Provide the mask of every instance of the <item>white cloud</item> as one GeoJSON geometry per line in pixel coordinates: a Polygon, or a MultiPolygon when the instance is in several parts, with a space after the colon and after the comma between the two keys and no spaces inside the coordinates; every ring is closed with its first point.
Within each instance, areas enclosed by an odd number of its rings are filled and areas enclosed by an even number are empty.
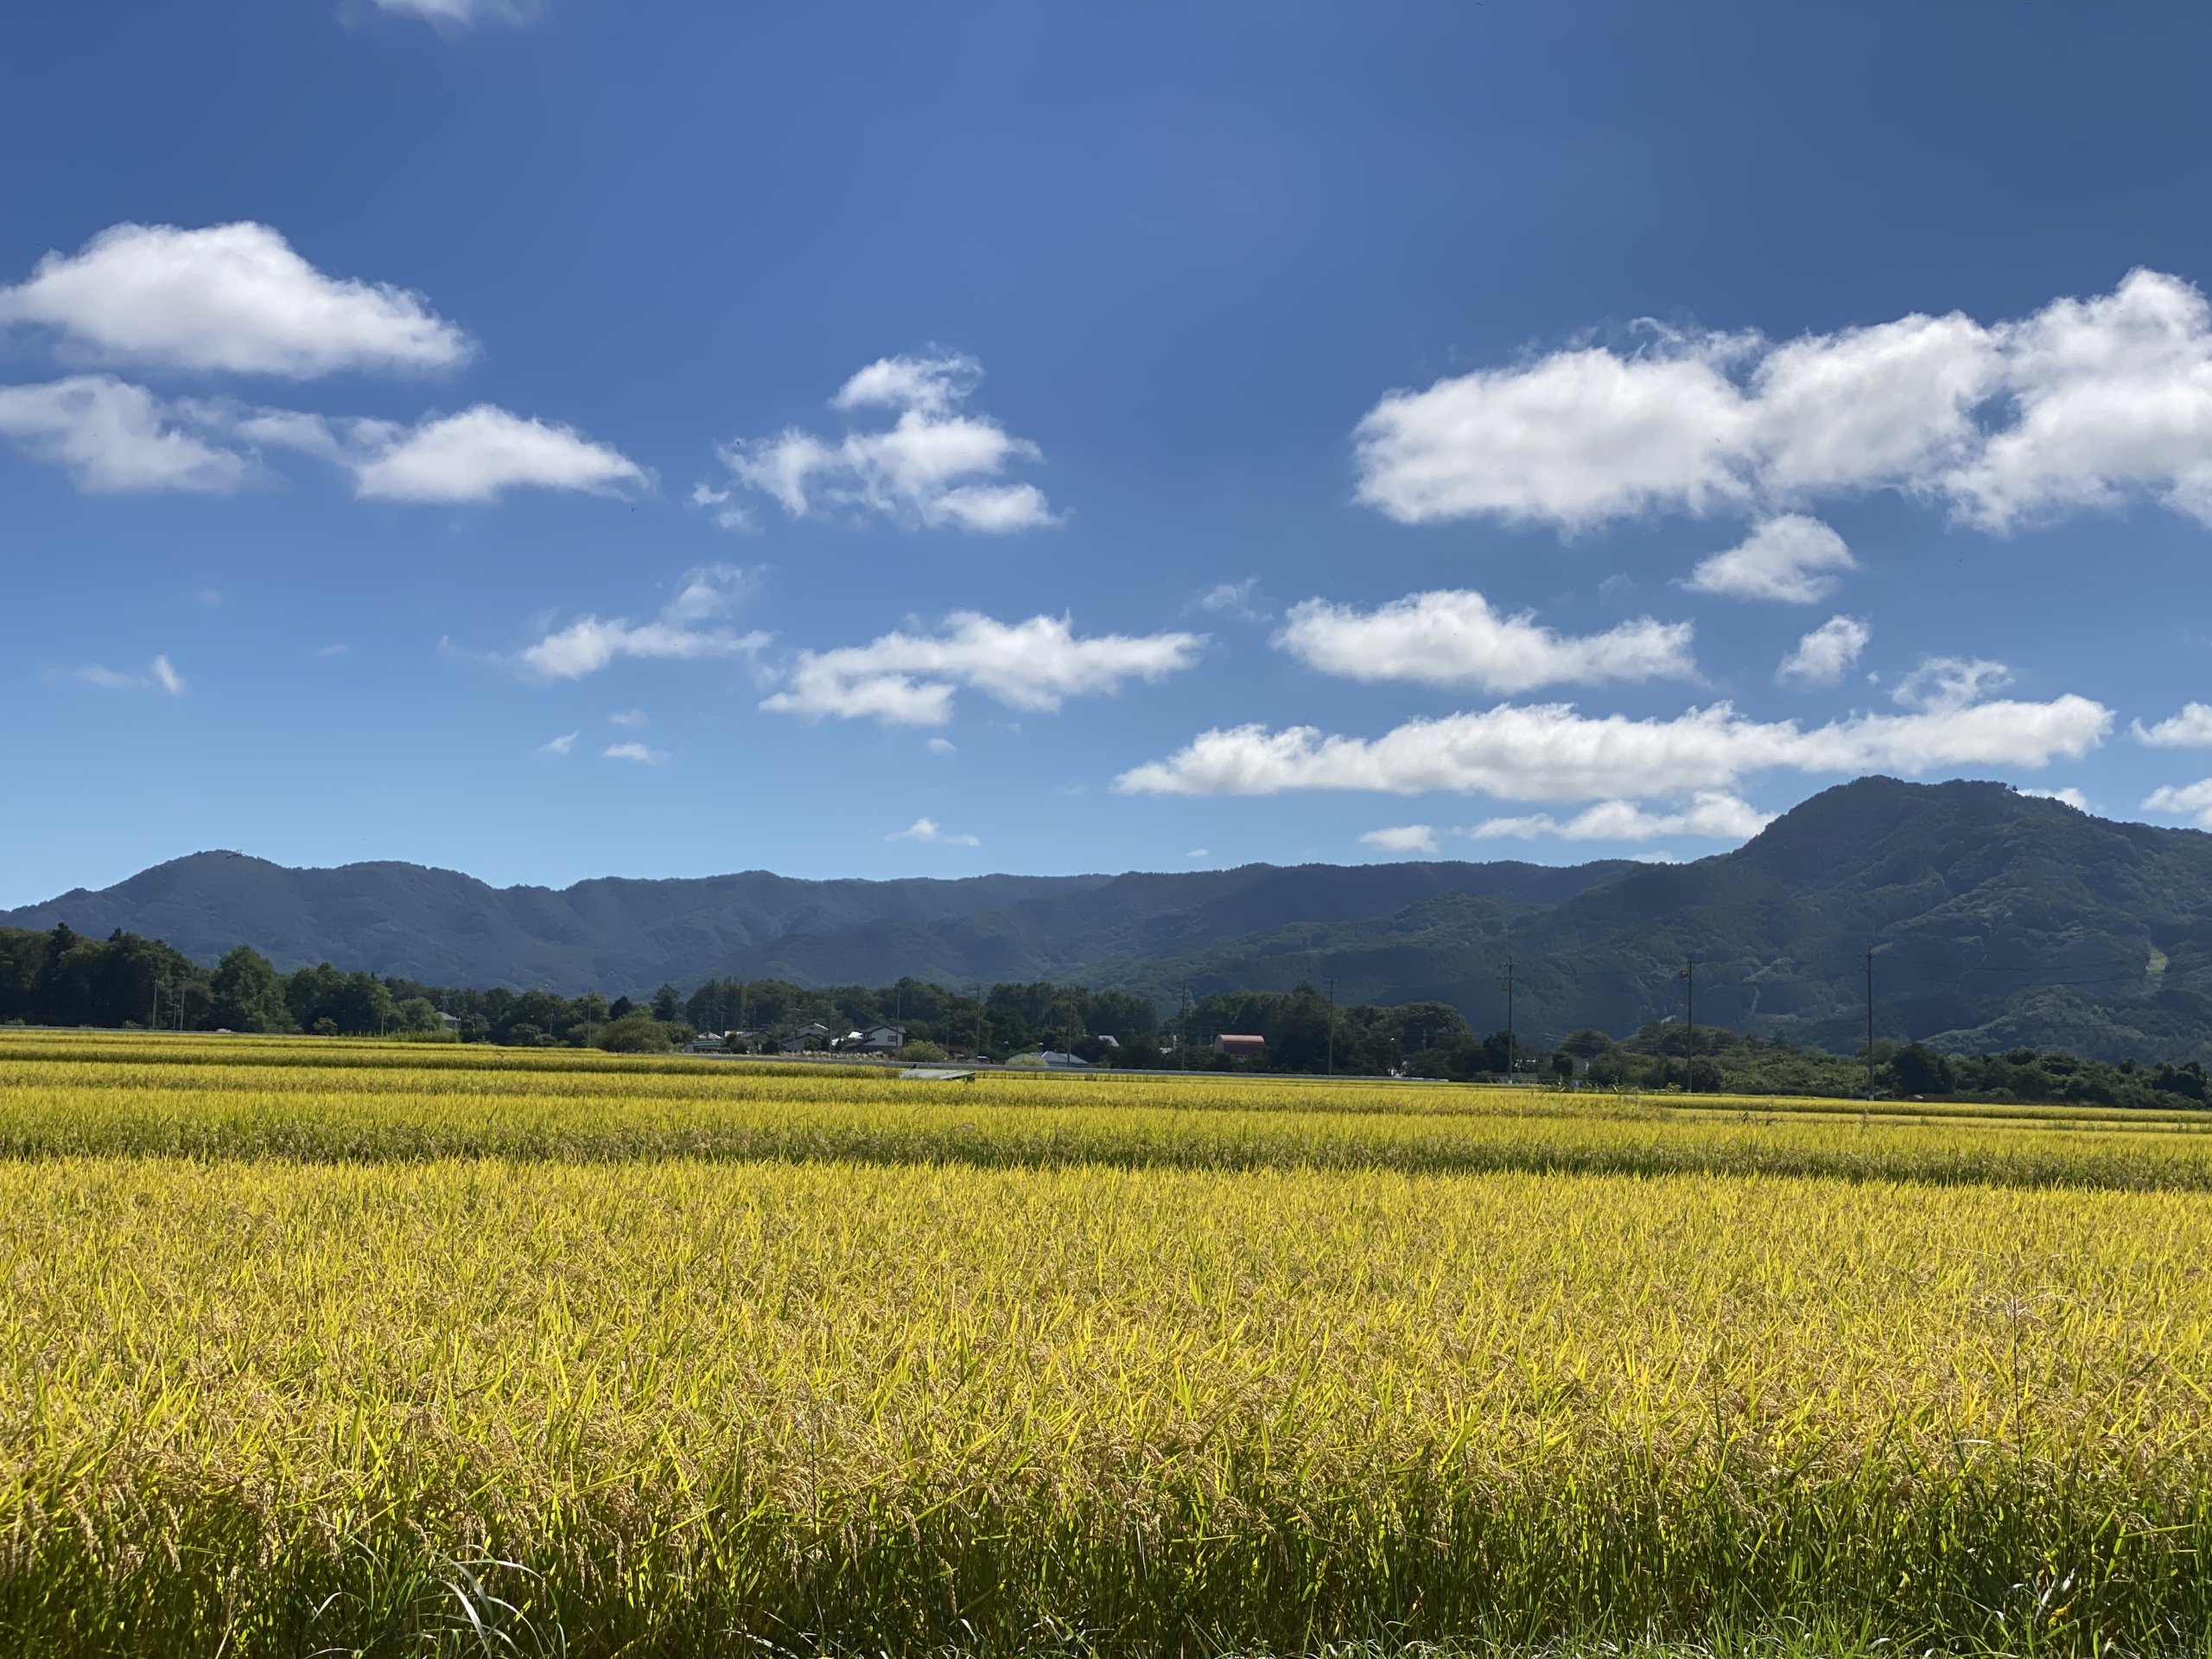
{"type": "Polygon", "coordinates": [[[556,756],[565,757],[570,753],[575,742],[580,735],[580,731],[574,731],[557,736],[539,747],[536,753],[556,756]]]}
{"type": "Polygon", "coordinates": [[[1832,593],[1839,583],[1834,573],[1859,569],[1840,536],[1821,521],[1802,514],[1786,514],[1762,522],[1738,546],[1701,561],[1683,584],[1693,590],[1740,599],[1813,604],[1832,593]]]}
{"type": "Polygon", "coordinates": [[[2139,719],[2130,728],[2137,741],[2155,747],[2212,747],[2212,705],[2190,701],[2180,712],[2146,728],[2139,719]]]}
{"type": "Polygon", "coordinates": [[[1984,764],[2035,769],[2056,758],[2077,758],[2097,746],[2113,724],[2109,709],[2076,695],[2044,702],[1996,702],[1897,715],[1860,715],[1816,728],[1750,720],[1724,702],[1668,720],[1582,716],[1569,704],[1515,706],[1409,721],[1375,740],[1326,734],[1310,726],[1270,731],[1258,725],[1205,731],[1174,755],[1122,773],[1115,786],[1123,793],[1181,795],[1268,795],[1299,790],[1355,790],[1401,794],[1479,791],[1506,801],[1565,801],[1661,797],[1730,787],[1745,775],[1777,769],[1833,774],[1886,770],[1917,775],[1939,767],[1984,764]]]}
{"type": "Polygon", "coordinates": [[[632,709],[611,714],[608,717],[610,723],[626,728],[641,728],[648,723],[648,717],[642,709],[632,709]]]}
{"type": "Polygon", "coordinates": [[[294,450],[351,472],[359,497],[450,504],[491,500],[510,488],[529,486],[611,493],[650,482],[643,470],[616,451],[572,430],[486,405],[405,426],[387,421],[337,418],[274,408],[245,408],[226,399],[162,399],[144,387],[106,375],[79,375],[48,383],[0,386],[0,431],[35,459],[67,468],[81,491],[98,493],[165,490],[228,493],[265,475],[258,456],[263,448],[294,450]]]}
{"type": "Polygon", "coordinates": [[[133,675],[113,671],[98,663],[88,664],[74,671],[72,677],[85,683],[104,690],[157,690],[169,696],[180,697],[185,695],[188,685],[165,654],[156,655],[144,675],[133,675]]]}
{"type": "Polygon", "coordinates": [[[536,14],[535,0],[372,0],[379,10],[417,17],[445,28],[464,28],[480,22],[525,22],[536,14]]]}
{"type": "Polygon", "coordinates": [[[921,843],[973,848],[980,845],[979,839],[972,834],[947,834],[936,821],[927,817],[919,817],[907,828],[886,836],[887,841],[908,840],[921,843]]]}
{"type": "Polygon", "coordinates": [[[1363,844],[1385,851],[1435,853],[1438,849],[1433,828],[1426,823],[1382,828],[1362,834],[1358,839],[1363,844]]]}
{"type": "Polygon", "coordinates": [[[80,490],[97,494],[169,490],[219,493],[237,489],[254,476],[252,458],[195,429],[188,407],[167,404],[143,387],[103,375],[73,377],[49,383],[0,386],[0,432],[39,461],[66,467],[80,490]]]}
{"type": "Polygon", "coordinates": [[[1512,693],[1555,683],[1694,677],[1691,626],[1641,618],[1595,635],[1563,636],[1535,623],[1530,613],[1501,615],[1478,592],[1455,590],[1420,593],[1364,613],[1313,599],[1294,607],[1274,643],[1319,671],[1369,682],[1394,680],[1512,693]]]}
{"type": "Polygon", "coordinates": [[[941,736],[933,736],[927,741],[926,747],[929,753],[940,756],[950,756],[957,753],[957,747],[950,741],[941,736]]]}
{"type": "Polygon", "coordinates": [[[717,452],[739,484],[772,497],[793,518],[832,508],[880,514],[908,528],[948,528],[995,534],[1032,529],[1057,522],[1043,493],[1033,485],[997,482],[1013,463],[1042,460],[1036,444],[1010,436],[994,420],[960,410],[982,378],[980,364],[963,355],[881,359],[855,373],[831,402],[843,413],[884,407],[898,411],[889,429],[850,431],[832,441],[792,428],[767,439],[732,441],[717,452]]]}
{"type": "Polygon", "coordinates": [[[955,691],[963,687],[981,690],[1007,707],[1053,711],[1069,696],[1114,693],[1132,678],[1153,682],[1192,665],[1206,638],[1185,632],[1077,637],[1067,618],[1039,616],[1011,625],[971,612],[957,612],[934,635],[893,632],[863,646],[800,652],[779,675],[785,687],[761,702],[762,709],[808,717],[874,718],[893,724],[942,725],[950,718],[955,691]]]}
{"type": "Polygon", "coordinates": [[[2212,829],[2212,778],[2185,785],[2161,785],[2142,802],[2144,810],[2169,815],[2191,817],[2200,826],[2212,829]]]}
{"type": "Polygon", "coordinates": [[[461,329],[435,315],[422,295],[386,284],[329,277],[302,259],[279,232],[265,225],[244,222],[195,229],[124,222],[98,234],[73,256],[50,251],[23,283],[0,289],[0,324],[28,325],[55,333],[67,349],[103,362],[138,362],[168,368],[312,378],[343,370],[401,371],[448,368],[467,360],[474,347],[461,329]]]}
{"type": "Polygon", "coordinates": [[[741,504],[734,504],[731,491],[714,489],[702,481],[695,485],[689,499],[694,507],[714,510],[715,521],[720,528],[737,533],[751,533],[757,531],[758,525],[749,508],[741,504]]]}
{"type": "Polygon", "coordinates": [[[644,471],[613,448],[592,442],[569,427],[518,416],[492,405],[481,404],[456,415],[428,418],[410,429],[356,422],[340,459],[354,471],[357,493],[364,498],[412,502],[460,503],[490,501],[512,487],[535,487],[609,493],[647,482],[644,471]]]}
{"type": "Polygon", "coordinates": [[[1675,865],[1681,861],[1676,855],[1666,849],[1649,849],[1630,855],[1630,861],[1640,863],[1656,865],[1675,865]]]}
{"type": "Polygon", "coordinates": [[[625,741],[610,745],[602,751],[604,758],[625,760],[651,766],[658,766],[671,758],[667,751],[653,748],[640,741],[625,741]]]}
{"type": "Polygon", "coordinates": [[[2028,318],[1986,325],[1961,315],[1921,316],[1775,344],[1760,338],[1641,326],[1630,346],[1575,346],[1522,365],[1481,370],[1384,396],[1356,429],[1359,499],[1404,523],[1484,516],[1573,531],[1614,518],[1657,513],[1774,512],[1830,497],[1888,488],[1946,504],[1955,518],[1996,532],[2072,509],[2115,507],[2140,494],[2212,524],[2212,315],[2201,291],[2177,277],[2137,270],[2107,296],[2058,299],[2028,318]]]}
{"type": "Polygon", "coordinates": [[[336,643],[321,646],[314,654],[318,659],[330,659],[348,654],[350,648],[346,644],[336,643]]]}
{"type": "MultiPolygon", "coordinates": [[[[588,614],[547,635],[517,655],[513,661],[529,675],[546,680],[581,678],[600,671],[619,658],[669,660],[752,656],[766,646],[772,636],[758,631],[741,634],[715,620],[741,603],[755,585],[753,573],[735,567],[715,565],[685,572],[677,594],[655,620],[641,623],[588,614]]],[[[635,711],[613,717],[619,724],[644,717],[635,711]]]]}
{"type": "Polygon", "coordinates": [[[1741,842],[1758,834],[1773,818],[1725,790],[1699,791],[1687,807],[1654,812],[1628,799],[1617,798],[1599,802],[1564,823],[1545,814],[1490,819],[1466,832],[1476,839],[1556,837],[1572,841],[1642,841],[1685,835],[1741,842]]]}
{"type": "Polygon", "coordinates": [[[1777,682],[1808,686],[1835,684],[1858,660],[1871,639],[1871,626],[1860,619],[1839,614],[1803,635],[1796,646],[1782,659],[1776,674],[1777,682]]]}
{"type": "Polygon", "coordinates": [[[1927,657],[1891,690],[1892,701],[1902,706],[1929,712],[1948,712],[1980,702],[2012,683],[2013,677],[2006,664],[1986,659],[1969,659],[1950,657],[1927,657]]]}
{"type": "Polygon", "coordinates": [[[1185,856],[1189,859],[1197,860],[1205,859],[1211,856],[1210,849],[1205,848],[1195,848],[1189,850],[1185,856]]]}
{"type": "Polygon", "coordinates": [[[1700,513],[1743,504],[1750,493],[1738,469],[1749,423],[1742,396],[1724,372],[1726,354],[1717,342],[1685,343],[1662,336],[1654,350],[1630,359],[1598,347],[1561,352],[1527,367],[1479,372],[1439,382],[1425,392],[1389,392],[1362,422],[1357,432],[1357,499],[1403,523],[1436,522],[1471,516],[1554,524],[1570,530],[1664,508],[1700,513]]]}
{"type": "Polygon", "coordinates": [[[1255,604],[1255,594],[1259,577],[1249,576],[1241,581],[1217,582],[1199,594],[1193,602],[1198,609],[1247,621],[1265,620],[1268,613],[1255,604]]]}
{"type": "Polygon", "coordinates": [[[2061,788],[2018,788],[2015,792],[2027,798],[2055,800],[2085,813],[2092,810],[2091,804],[2080,788],[2069,786],[2061,788]]]}

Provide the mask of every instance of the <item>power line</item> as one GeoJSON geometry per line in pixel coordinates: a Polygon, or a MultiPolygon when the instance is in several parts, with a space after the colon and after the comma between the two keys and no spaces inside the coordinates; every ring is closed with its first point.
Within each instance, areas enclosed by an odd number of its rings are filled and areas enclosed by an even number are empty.
{"type": "Polygon", "coordinates": [[[1506,1071],[1509,1084],[1513,1081],[1515,1073],[1515,961],[1509,957],[1500,986],[1506,996],[1506,1034],[1507,1038],[1506,1071]]]}
{"type": "Polygon", "coordinates": [[[1871,1103],[1875,1095],[1874,1022],[1874,980],[1873,974],[1874,950],[1870,946],[1866,952],[1866,1039],[1867,1099],[1871,1103]]]}

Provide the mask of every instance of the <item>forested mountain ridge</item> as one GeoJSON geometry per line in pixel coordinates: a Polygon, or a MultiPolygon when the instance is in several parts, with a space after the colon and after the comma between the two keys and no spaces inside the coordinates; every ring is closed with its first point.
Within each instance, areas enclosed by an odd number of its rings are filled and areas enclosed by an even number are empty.
{"type": "Polygon", "coordinates": [[[1683,964],[1694,961],[1698,1020],[1847,1048],[1864,1027],[1866,951],[1872,949],[1878,1028],[1954,1049],[2063,1046],[2093,1056],[2212,1057],[2212,835],[2105,821],[1997,785],[1863,779],[1813,797],[1736,851],[1684,865],[1413,862],[967,880],[803,881],[759,872],[689,880],[597,880],[565,889],[495,888],[454,873],[390,863],[297,871],[231,854],[203,854],[156,868],[118,886],[0,914],[0,925],[147,933],[206,962],[245,942],[287,968],[319,960],[434,982],[620,991],[720,976],[784,979],[804,985],[883,982],[905,975],[954,987],[1044,979],[1160,998],[1335,980],[1344,1002],[1451,1001],[1484,1029],[1503,1019],[1498,976],[1514,961],[1520,1028],[1536,1043],[1584,1026],[1619,1033],[1686,1012],[1683,964]]]}

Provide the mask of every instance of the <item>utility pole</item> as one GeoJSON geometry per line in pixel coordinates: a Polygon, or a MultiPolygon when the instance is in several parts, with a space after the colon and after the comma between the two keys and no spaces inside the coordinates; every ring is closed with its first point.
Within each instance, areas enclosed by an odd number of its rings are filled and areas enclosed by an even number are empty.
{"type": "Polygon", "coordinates": [[[1867,1080],[1867,1099],[1871,1103],[1875,1095],[1874,1017],[1873,1009],[1874,982],[1873,976],[1873,950],[1870,946],[1866,953],[1866,1029],[1867,1080]]]}
{"type": "Polygon", "coordinates": [[[1696,1044],[1694,1017],[1694,959],[1686,959],[1685,966],[1681,975],[1686,984],[1686,1024],[1687,1033],[1686,1094],[1694,1095],[1695,1090],[1694,1064],[1696,1044]]]}
{"type": "Polygon", "coordinates": [[[1499,985],[1506,995],[1506,1025],[1507,1044],[1506,1070],[1508,1084],[1513,1083],[1515,1073],[1515,963],[1510,957],[1499,985]]]}
{"type": "Polygon", "coordinates": [[[1336,1022],[1335,983],[1333,976],[1327,979],[1329,1010],[1326,1075],[1333,1077],[1333,1048],[1336,1022]]]}
{"type": "Polygon", "coordinates": [[[1189,984],[1186,980],[1183,988],[1183,1001],[1181,1024],[1181,1035],[1179,1046],[1179,1054],[1181,1070],[1186,1073],[1189,1069],[1189,1020],[1192,1010],[1192,1001],[1189,984]]]}

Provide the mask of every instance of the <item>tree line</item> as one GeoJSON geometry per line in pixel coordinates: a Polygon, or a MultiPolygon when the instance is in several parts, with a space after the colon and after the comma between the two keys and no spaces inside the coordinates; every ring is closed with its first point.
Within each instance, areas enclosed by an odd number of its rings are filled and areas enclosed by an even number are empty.
{"type": "MultiPolygon", "coordinates": [[[[671,984],[637,996],[441,986],[319,964],[282,974],[258,951],[240,945],[209,969],[158,942],[118,931],[103,941],[60,926],[45,932],[0,928],[0,1023],[342,1035],[652,1051],[676,1047],[698,1033],[747,1032],[746,1047],[769,1053],[830,1046],[843,1033],[887,1024],[903,1029],[915,1052],[1001,1061],[1051,1048],[1106,1066],[1516,1081],[1598,1090],[1857,1096],[1867,1090],[1867,1059],[1710,1027],[1657,1021],[1624,1039],[1587,1027],[1542,1046],[1500,1030],[1479,1034],[1455,1006],[1441,1001],[1337,1007],[1314,989],[1218,992],[1165,1014],[1145,996],[1039,982],[1007,982],[964,993],[911,977],[884,987],[804,988],[777,980],[712,979],[685,995],[671,984]],[[1262,1037],[1264,1052],[1247,1058],[1213,1052],[1213,1039],[1227,1033],[1262,1037]]],[[[1946,1055],[1917,1043],[1875,1043],[1874,1090],[1884,1096],[2145,1107],[2204,1107],[2212,1097],[2201,1065],[2109,1063],[2025,1047],[1984,1055],[1946,1055]]]]}

